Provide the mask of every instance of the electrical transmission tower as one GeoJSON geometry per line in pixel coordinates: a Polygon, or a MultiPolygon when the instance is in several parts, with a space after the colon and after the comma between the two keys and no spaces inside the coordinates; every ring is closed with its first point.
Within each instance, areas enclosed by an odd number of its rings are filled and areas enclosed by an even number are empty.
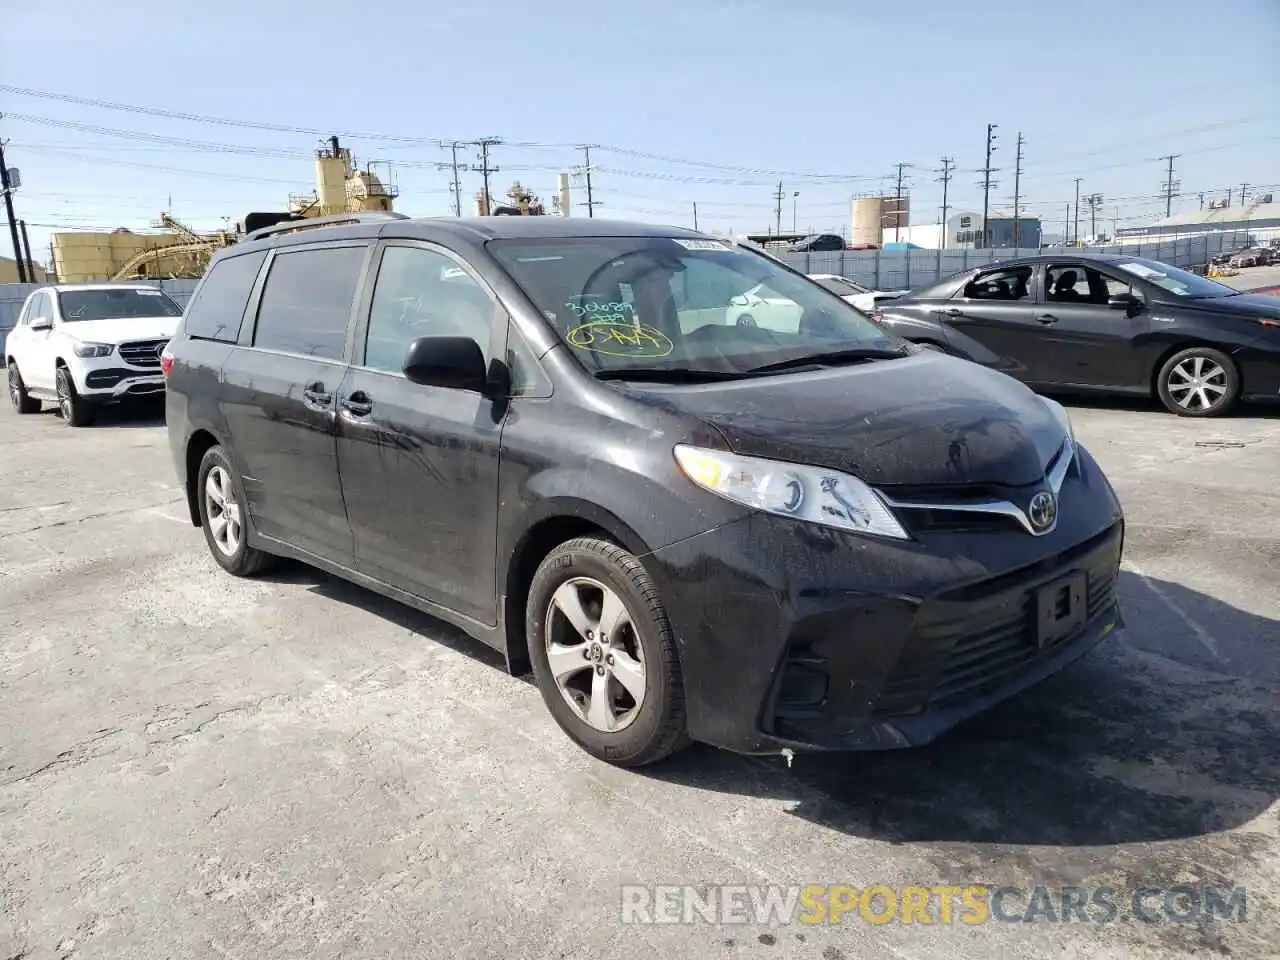
{"type": "Polygon", "coordinates": [[[999,125],[989,123],[987,127],[986,140],[986,157],[983,171],[983,179],[979,184],[983,190],[982,247],[986,247],[989,239],[988,230],[989,204],[990,192],[999,183],[992,179],[992,174],[999,170],[991,165],[992,155],[997,149],[996,143],[998,138],[995,132],[999,125]]]}

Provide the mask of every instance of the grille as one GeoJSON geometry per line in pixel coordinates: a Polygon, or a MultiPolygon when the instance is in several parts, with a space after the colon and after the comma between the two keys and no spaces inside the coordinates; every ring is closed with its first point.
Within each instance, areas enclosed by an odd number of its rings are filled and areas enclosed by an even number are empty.
{"type": "Polygon", "coordinates": [[[1092,623],[1115,603],[1120,541],[1118,529],[1114,529],[1053,561],[1053,575],[1037,569],[964,589],[961,596],[941,597],[922,606],[910,639],[876,702],[875,715],[882,717],[909,715],[978,696],[1013,679],[1018,673],[1055,654],[1058,648],[1075,638],[1067,637],[1044,649],[1035,644],[1035,589],[1074,569],[1087,573],[1087,625],[1092,623]]]}
{"type": "Polygon", "coordinates": [[[121,358],[132,366],[144,368],[160,368],[159,353],[168,342],[165,338],[156,340],[138,341],[121,344],[118,349],[121,358]]]}

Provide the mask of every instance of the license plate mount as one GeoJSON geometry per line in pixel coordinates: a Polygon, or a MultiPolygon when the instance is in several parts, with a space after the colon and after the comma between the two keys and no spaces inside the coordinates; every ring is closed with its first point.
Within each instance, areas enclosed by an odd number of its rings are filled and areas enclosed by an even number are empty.
{"type": "Polygon", "coordinates": [[[1087,618],[1088,601],[1087,594],[1087,574],[1081,571],[1070,574],[1038,589],[1035,594],[1036,619],[1034,637],[1035,645],[1041,649],[1052,647],[1078,634],[1084,628],[1087,618]]]}

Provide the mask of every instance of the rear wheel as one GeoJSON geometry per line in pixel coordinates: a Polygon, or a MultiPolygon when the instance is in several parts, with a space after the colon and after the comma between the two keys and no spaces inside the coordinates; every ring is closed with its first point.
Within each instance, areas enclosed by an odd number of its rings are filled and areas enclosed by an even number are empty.
{"type": "Polygon", "coordinates": [[[65,367],[58,367],[56,374],[56,389],[60,414],[67,425],[74,427],[83,427],[91,425],[96,417],[96,411],[92,404],[85,400],[78,394],[69,370],[65,367]]]}
{"type": "Polygon", "coordinates": [[[13,408],[18,414],[30,414],[39,413],[43,407],[40,400],[29,396],[16,363],[9,363],[7,372],[10,402],[13,408]]]}
{"type": "Polygon", "coordinates": [[[242,486],[231,462],[220,446],[214,446],[207,451],[202,459],[196,478],[201,524],[210,552],[222,568],[236,576],[249,577],[261,573],[273,564],[275,557],[248,544],[246,533],[246,509],[242,486]]]}
{"type": "Polygon", "coordinates": [[[622,767],[636,767],[662,760],[687,744],[684,691],[674,634],[658,592],[639,559],[619,546],[597,538],[582,537],[560,545],[545,558],[532,580],[526,615],[531,659],[537,685],[554,719],[571,738],[593,756],[622,767]]]}
{"type": "Polygon", "coordinates": [[[1191,417],[1211,417],[1225,413],[1233,406],[1240,392],[1240,378],[1234,362],[1222,352],[1208,347],[1192,347],[1176,353],[1167,360],[1158,374],[1157,389],[1160,400],[1174,414],[1191,417]]]}

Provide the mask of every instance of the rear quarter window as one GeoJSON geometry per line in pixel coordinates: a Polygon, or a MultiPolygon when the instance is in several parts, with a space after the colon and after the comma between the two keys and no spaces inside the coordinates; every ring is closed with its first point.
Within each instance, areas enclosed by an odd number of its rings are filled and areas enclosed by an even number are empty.
{"type": "Polygon", "coordinates": [[[247,303],[259,271],[266,256],[266,250],[223,259],[215,262],[195,293],[186,311],[185,332],[191,338],[233,343],[237,340],[247,303]]]}

